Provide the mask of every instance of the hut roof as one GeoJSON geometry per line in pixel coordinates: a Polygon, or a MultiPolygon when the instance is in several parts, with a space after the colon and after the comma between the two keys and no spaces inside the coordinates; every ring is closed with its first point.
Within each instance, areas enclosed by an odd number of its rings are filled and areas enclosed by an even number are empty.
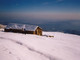
{"type": "Polygon", "coordinates": [[[36,30],[38,26],[33,25],[21,24],[13,23],[11,23],[7,25],[5,29],[25,29],[27,31],[35,31],[36,30]]]}

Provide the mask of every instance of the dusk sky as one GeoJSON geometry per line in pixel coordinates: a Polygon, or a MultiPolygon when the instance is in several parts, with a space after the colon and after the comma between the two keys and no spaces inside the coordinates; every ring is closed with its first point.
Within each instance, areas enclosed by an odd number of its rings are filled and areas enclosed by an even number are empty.
{"type": "Polygon", "coordinates": [[[40,21],[45,21],[49,20],[47,21],[51,20],[49,21],[60,20],[80,20],[80,0],[0,0],[0,21],[3,21],[1,22],[6,21],[14,20],[17,21],[15,20],[22,21],[27,21],[25,22],[30,21],[28,22],[33,21],[37,21],[35,22],[40,21]]]}

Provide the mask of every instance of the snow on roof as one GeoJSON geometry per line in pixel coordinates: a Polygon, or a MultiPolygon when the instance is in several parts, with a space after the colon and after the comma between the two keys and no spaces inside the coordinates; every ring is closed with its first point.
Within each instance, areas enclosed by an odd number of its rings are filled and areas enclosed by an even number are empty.
{"type": "Polygon", "coordinates": [[[36,30],[38,26],[33,25],[21,24],[13,23],[11,23],[7,25],[6,29],[25,29],[27,31],[35,31],[36,30]]]}

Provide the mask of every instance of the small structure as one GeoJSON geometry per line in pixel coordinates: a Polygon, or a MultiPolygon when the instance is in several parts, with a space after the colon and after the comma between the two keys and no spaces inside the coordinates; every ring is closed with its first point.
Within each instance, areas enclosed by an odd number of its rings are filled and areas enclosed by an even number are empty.
{"type": "Polygon", "coordinates": [[[42,35],[42,28],[38,27],[40,26],[31,25],[21,24],[11,23],[7,25],[4,31],[7,32],[13,32],[20,33],[31,34],[42,35]]]}

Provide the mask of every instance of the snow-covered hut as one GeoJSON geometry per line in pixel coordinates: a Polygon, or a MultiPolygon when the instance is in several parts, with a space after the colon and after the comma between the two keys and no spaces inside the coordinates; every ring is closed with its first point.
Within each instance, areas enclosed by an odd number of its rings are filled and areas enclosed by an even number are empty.
{"type": "Polygon", "coordinates": [[[20,33],[31,34],[42,35],[42,28],[38,27],[40,26],[31,25],[21,24],[11,23],[7,25],[5,29],[5,32],[13,32],[20,33]]]}

